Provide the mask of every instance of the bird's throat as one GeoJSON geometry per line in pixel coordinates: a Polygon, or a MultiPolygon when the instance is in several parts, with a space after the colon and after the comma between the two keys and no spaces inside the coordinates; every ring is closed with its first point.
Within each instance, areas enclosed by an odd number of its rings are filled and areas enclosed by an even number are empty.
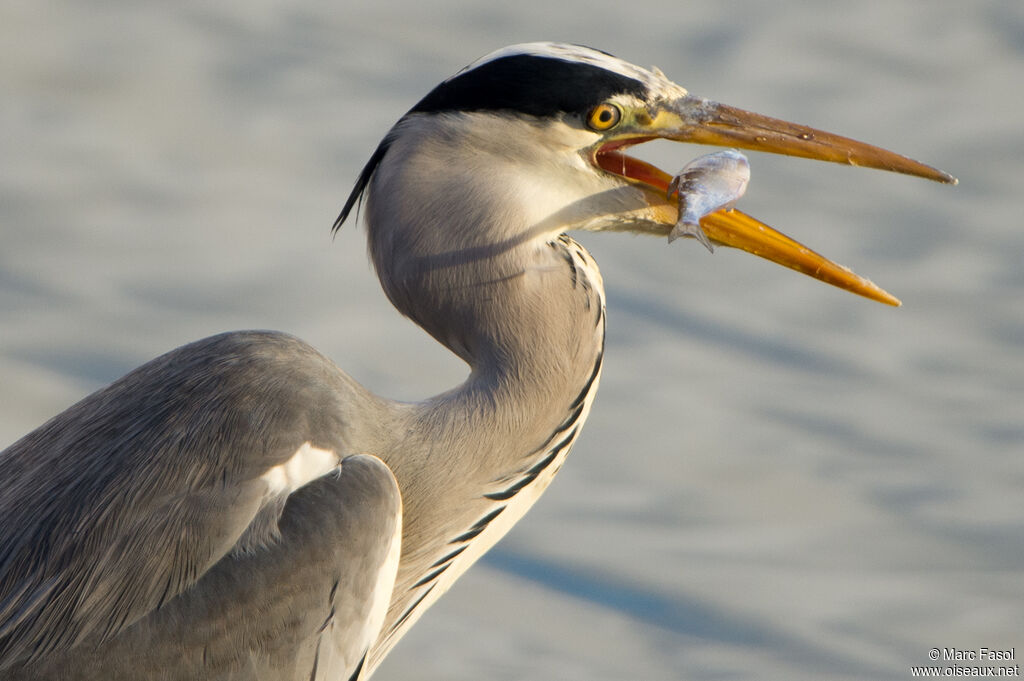
{"type": "Polygon", "coordinates": [[[605,319],[603,286],[595,263],[583,248],[564,235],[545,245],[534,264],[517,275],[480,284],[475,294],[448,301],[454,329],[437,326],[428,330],[443,342],[471,328],[477,332],[458,341],[458,346],[473,369],[469,379],[458,388],[408,408],[409,427],[401,430],[418,434],[425,446],[420,456],[410,456],[407,451],[392,462],[385,459],[397,477],[404,505],[403,555],[381,642],[371,657],[378,661],[403,633],[465,570],[508,531],[549,485],[581,431],[597,390],[602,365],[605,319]],[[444,452],[431,452],[428,442],[447,442],[444,452]]]}

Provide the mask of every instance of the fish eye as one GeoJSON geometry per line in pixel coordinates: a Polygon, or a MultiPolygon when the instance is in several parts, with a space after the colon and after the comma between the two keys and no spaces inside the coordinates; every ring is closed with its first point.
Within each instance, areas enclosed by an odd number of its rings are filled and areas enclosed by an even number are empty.
{"type": "Polygon", "coordinates": [[[618,124],[622,117],[622,112],[619,106],[610,102],[605,102],[594,107],[588,114],[586,118],[586,123],[592,130],[601,132],[609,130],[618,124]]]}

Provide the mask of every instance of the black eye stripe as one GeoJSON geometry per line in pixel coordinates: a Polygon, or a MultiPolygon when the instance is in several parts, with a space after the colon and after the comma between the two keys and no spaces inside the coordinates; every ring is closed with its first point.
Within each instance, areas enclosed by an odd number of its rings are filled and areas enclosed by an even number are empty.
{"type": "MultiPolygon", "coordinates": [[[[533,54],[513,54],[486,62],[455,75],[436,87],[411,109],[409,113],[428,113],[487,111],[515,112],[538,117],[553,117],[560,114],[573,114],[581,116],[588,126],[597,130],[590,118],[594,106],[617,94],[630,94],[644,101],[649,98],[648,86],[642,81],[587,62],[533,54]]],[[[332,229],[336,232],[360,202],[374,172],[384,157],[392,141],[390,133],[379,145],[361,172],[356,183],[332,229]]],[[[602,119],[600,131],[606,131],[619,122],[602,119]]],[[[614,117],[620,115],[617,111],[609,113],[614,117]]]]}
{"type": "Polygon", "coordinates": [[[511,111],[540,117],[551,116],[561,113],[585,112],[615,94],[628,93],[645,100],[649,92],[643,82],[592,64],[534,55],[523,54],[499,58],[459,74],[439,85],[414,106],[411,112],[432,113],[447,111],[511,111]]]}

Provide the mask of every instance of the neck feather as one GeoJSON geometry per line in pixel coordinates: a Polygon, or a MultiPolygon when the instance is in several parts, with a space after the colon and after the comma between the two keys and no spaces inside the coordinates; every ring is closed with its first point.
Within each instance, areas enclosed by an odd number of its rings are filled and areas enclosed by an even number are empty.
{"type": "Polygon", "coordinates": [[[486,176],[453,163],[475,155],[452,151],[466,142],[436,134],[418,138],[407,136],[397,139],[373,177],[366,206],[371,256],[384,289],[394,306],[468,363],[471,375],[457,388],[417,404],[392,404],[392,414],[374,447],[398,478],[404,506],[402,559],[381,642],[371,657],[377,661],[428,605],[521,517],[549,483],[579,433],[598,385],[604,337],[604,295],[600,272],[585,250],[543,219],[552,211],[518,203],[523,196],[536,197],[534,190],[492,191],[504,176],[511,182],[523,170],[488,156],[486,176]],[[438,206],[437,197],[446,197],[450,203],[438,206]]]}

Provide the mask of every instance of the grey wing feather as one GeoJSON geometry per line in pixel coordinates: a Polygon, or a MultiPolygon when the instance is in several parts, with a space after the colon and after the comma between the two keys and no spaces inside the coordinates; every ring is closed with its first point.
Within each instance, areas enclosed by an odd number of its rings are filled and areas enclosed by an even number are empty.
{"type": "MultiPolygon", "coordinates": [[[[261,473],[287,459],[304,442],[343,452],[339,370],[301,342],[280,334],[251,332],[221,335],[186,346],[150,362],[59,415],[0,454],[0,615],[0,670],[64,651],[86,639],[94,646],[111,639],[194,585],[231,552],[256,521],[275,526],[285,504],[269,495],[261,473]]],[[[274,526],[256,533],[263,541],[280,533],[274,526]]]]}
{"type": "Polygon", "coordinates": [[[382,611],[390,597],[394,576],[386,564],[398,547],[393,540],[401,534],[401,502],[397,484],[389,469],[376,457],[359,455],[344,459],[337,474],[316,479],[290,496],[280,520],[280,541],[260,551],[225,556],[191,588],[103,644],[87,644],[54,653],[35,663],[8,671],[5,681],[39,681],[59,678],[68,681],[193,681],[243,681],[261,679],[316,681],[356,679],[370,641],[378,635],[380,622],[371,616],[375,607],[382,611]]]}

